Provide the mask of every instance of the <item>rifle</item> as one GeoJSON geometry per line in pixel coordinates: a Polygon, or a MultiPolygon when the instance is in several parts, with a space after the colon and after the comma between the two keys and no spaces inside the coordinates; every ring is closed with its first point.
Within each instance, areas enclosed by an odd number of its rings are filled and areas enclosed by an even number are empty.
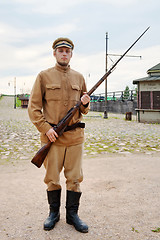
{"type": "MultiPolygon", "coordinates": [[[[54,128],[54,129],[58,135],[59,136],[61,136],[65,130],[73,116],[77,112],[81,105],[81,101],[77,101],[79,102],[72,108],[68,111],[66,115],[54,128]]],[[[87,94],[90,96],[99,86],[112,72],[115,68],[116,66],[121,60],[128,52],[139,40],[145,33],[151,27],[148,27],[138,38],[125,52],[112,66],[104,75],[90,90],[87,94]]],[[[31,162],[39,168],[40,168],[44,161],[44,160],[48,153],[52,144],[52,142],[49,142],[43,146],[36,154],[31,161],[31,162]]]]}

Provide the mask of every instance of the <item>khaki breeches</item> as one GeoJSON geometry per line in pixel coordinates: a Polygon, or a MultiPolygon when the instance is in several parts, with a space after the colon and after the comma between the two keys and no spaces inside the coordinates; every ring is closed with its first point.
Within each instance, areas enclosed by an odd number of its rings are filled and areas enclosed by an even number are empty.
{"type": "MultiPolygon", "coordinates": [[[[68,147],[64,146],[60,146],[56,145],[53,143],[51,146],[50,150],[44,162],[44,166],[46,170],[46,174],[44,180],[48,187],[48,191],[56,190],[61,189],[60,180],[60,173],[64,166],[64,175],[66,179],[66,189],[71,191],[80,192],[80,184],[83,180],[82,164],[83,148],[83,144],[68,147]]],[[[43,147],[44,143],[42,143],[43,147]]]]}

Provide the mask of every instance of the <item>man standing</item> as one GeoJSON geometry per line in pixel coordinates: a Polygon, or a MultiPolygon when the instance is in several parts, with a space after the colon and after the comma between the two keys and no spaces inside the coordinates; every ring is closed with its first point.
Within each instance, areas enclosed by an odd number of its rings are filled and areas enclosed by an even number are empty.
{"type": "Polygon", "coordinates": [[[48,141],[55,142],[51,146],[50,150],[44,162],[44,166],[46,170],[44,181],[47,185],[47,194],[50,211],[48,218],[44,221],[44,230],[52,230],[60,218],[60,200],[61,196],[60,173],[64,166],[64,173],[66,180],[66,222],[74,226],[76,230],[84,233],[88,232],[88,226],[79,218],[78,213],[79,203],[81,195],[80,184],[83,179],[82,162],[84,135],[84,124],[80,122],[82,118],[82,114],[87,114],[89,110],[89,104],[90,98],[87,94],[85,82],[83,76],[70,68],[69,64],[74,46],[73,42],[67,38],[59,38],[54,41],[52,48],[53,48],[53,54],[56,60],[56,64],[55,67],[50,68],[39,73],[34,84],[29,101],[28,111],[30,118],[33,123],[41,133],[41,141],[42,145],[46,144],[48,141]],[[73,107],[80,99],[82,104],[81,104],[80,109],[76,113],[70,122],[66,131],[59,137],[53,128],[67,113],[69,109],[73,107]]]}

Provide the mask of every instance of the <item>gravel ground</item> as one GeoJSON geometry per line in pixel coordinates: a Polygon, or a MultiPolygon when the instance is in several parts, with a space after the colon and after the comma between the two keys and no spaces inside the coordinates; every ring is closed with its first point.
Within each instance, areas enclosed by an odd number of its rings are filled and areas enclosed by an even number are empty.
{"type": "Polygon", "coordinates": [[[0,101],[0,185],[1,192],[0,197],[0,239],[5,240],[49,240],[53,239],[56,240],[70,239],[77,240],[81,239],[98,240],[155,240],[160,239],[159,227],[160,227],[159,209],[160,189],[160,177],[159,173],[160,165],[160,124],[144,124],[138,123],[134,116],[132,121],[124,121],[124,115],[109,114],[109,119],[102,119],[102,113],[95,113],[91,112],[83,119],[86,123],[86,138],[84,160],[84,181],[82,184],[82,192],[81,205],[79,213],[81,217],[89,226],[89,233],[83,234],[75,231],[73,227],[65,223],[65,180],[62,173],[61,178],[63,190],[62,195],[61,220],[52,231],[46,232],[42,228],[44,219],[47,217],[48,209],[45,186],[43,182],[44,172],[44,167],[39,169],[30,163],[31,159],[40,146],[39,138],[39,134],[33,125],[30,123],[26,109],[13,109],[13,98],[3,97],[0,101]]]}

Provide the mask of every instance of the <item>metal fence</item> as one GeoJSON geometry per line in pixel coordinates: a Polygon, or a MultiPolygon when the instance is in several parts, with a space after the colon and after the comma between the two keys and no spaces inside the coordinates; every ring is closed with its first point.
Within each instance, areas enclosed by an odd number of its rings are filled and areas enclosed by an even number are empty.
{"type": "MultiPolygon", "coordinates": [[[[107,95],[107,101],[136,101],[137,99],[137,91],[135,90],[128,90],[130,91],[125,92],[127,91],[122,91],[108,92],[107,95]]],[[[105,101],[105,93],[100,93],[102,94],[95,94],[90,96],[91,98],[91,102],[101,102],[105,101]]]]}

